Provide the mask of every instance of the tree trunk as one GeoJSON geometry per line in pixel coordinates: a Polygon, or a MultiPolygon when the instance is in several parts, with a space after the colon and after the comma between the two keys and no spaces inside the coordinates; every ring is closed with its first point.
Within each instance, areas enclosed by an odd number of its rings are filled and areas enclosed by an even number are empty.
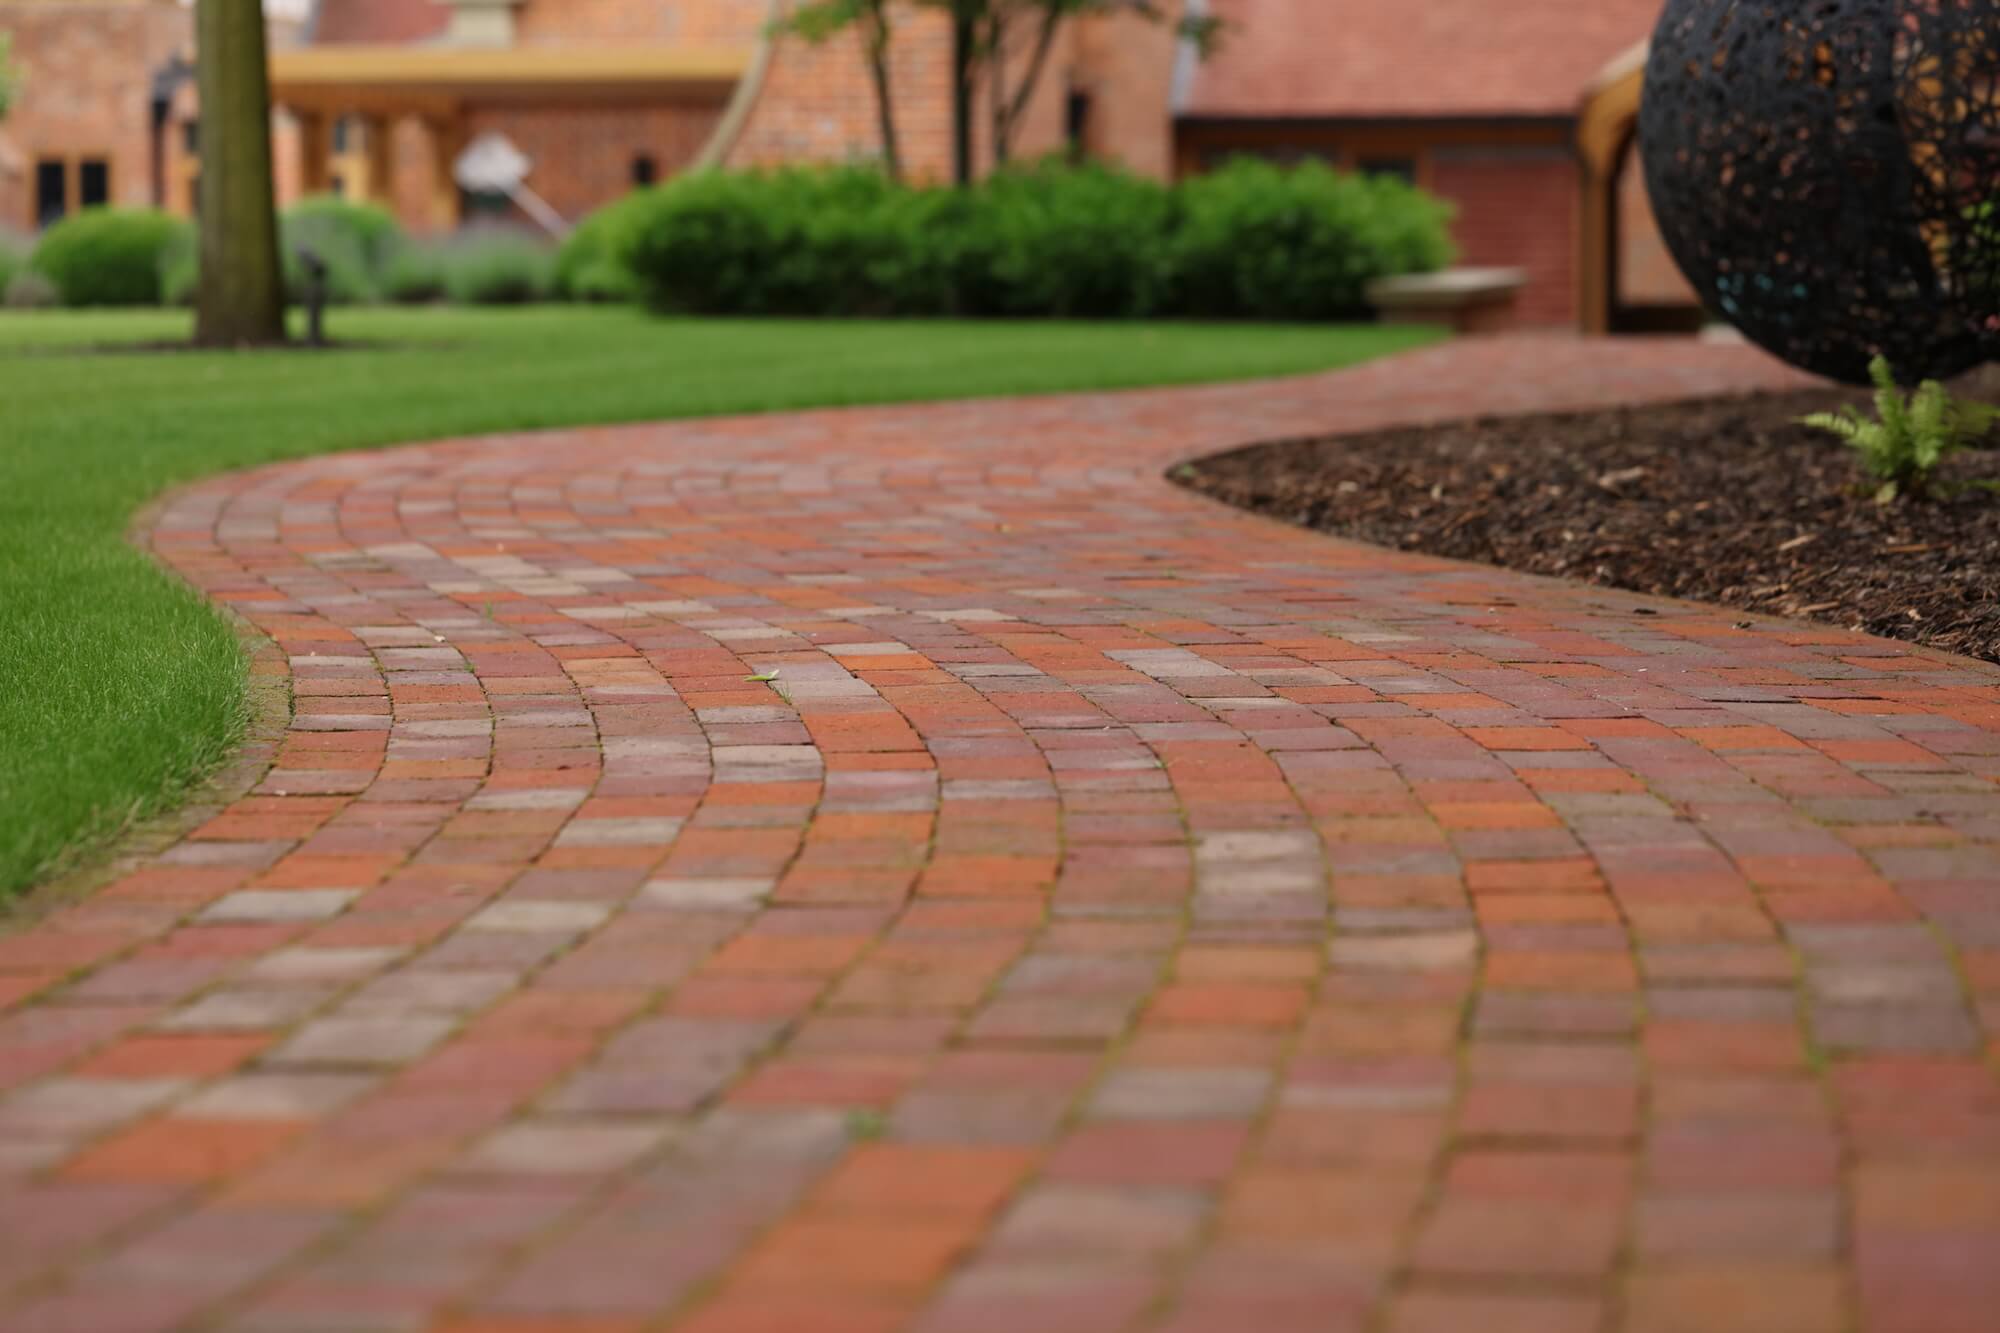
{"type": "Polygon", "coordinates": [[[892,76],[889,63],[892,37],[889,21],[884,13],[877,9],[866,35],[871,73],[875,87],[880,134],[886,170],[891,180],[901,182],[902,168],[899,140],[895,123],[892,76]]]}
{"type": "MultiPolygon", "coordinates": [[[[1014,138],[1048,63],[1063,12],[1052,6],[1044,12],[1031,56],[1010,99],[1002,99],[1002,104],[996,115],[996,153],[1002,162],[1011,156],[1014,138]]],[[[996,69],[1005,68],[997,60],[996,69]]]]}
{"type": "Polygon", "coordinates": [[[284,305],[275,210],[265,23],[260,0],[197,0],[197,50],[200,105],[200,271],[195,342],[202,347],[281,343],[285,338],[284,305]]]}
{"type": "Polygon", "coordinates": [[[974,83],[978,65],[977,52],[978,37],[977,18],[972,5],[961,0],[953,8],[953,45],[952,60],[954,140],[954,177],[959,186],[970,186],[974,176],[973,151],[974,83]]]}

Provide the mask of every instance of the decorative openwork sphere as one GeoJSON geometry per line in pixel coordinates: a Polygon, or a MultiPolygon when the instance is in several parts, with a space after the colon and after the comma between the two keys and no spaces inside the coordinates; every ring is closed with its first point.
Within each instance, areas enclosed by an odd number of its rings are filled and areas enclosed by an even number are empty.
{"type": "Polygon", "coordinates": [[[1760,345],[1801,368],[1860,384],[1873,355],[1885,355],[1901,380],[1954,374],[2000,356],[2000,0],[1670,0],[1651,46],[1638,132],[1648,185],[1666,244],[1707,305],[1760,345]]]}

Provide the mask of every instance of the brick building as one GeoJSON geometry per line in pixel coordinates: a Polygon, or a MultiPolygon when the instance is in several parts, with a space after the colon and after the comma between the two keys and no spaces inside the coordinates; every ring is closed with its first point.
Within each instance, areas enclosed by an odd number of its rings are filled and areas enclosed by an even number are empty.
{"type": "MultiPolygon", "coordinates": [[[[81,208],[100,205],[186,209],[184,182],[192,101],[194,38],[192,0],[0,0],[0,32],[8,36],[21,87],[0,128],[0,230],[34,230],[81,208]]],[[[265,0],[273,48],[282,50],[301,42],[312,0],[265,0]]],[[[289,141],[280,144],[281,167],[297,154],[289,141]]]]}
{"type": "Polygon", "coordinates": [[[1178,170],[1189,172],[1246,149],[1283,158],[1319,156],[1352,168],[1401,174],[1458,205],[1457,238],[1466,264],[1522,266],[1530,279],[1518,313],[1524,323],[1636,328],[1687,321],[1694,301],[1660,244],[1630,147],[1638,97],[1606,126],[1611,148],[1594,160],[1581,150],[1581,128],[1610,110],[1602,91],[1631,68],[1662,8],[1662,0],[1210,0],[1209,8],[1231,26],[1218,56],[1197,68],[1176,108],[1178,170]],[[1621,206],[1592,210],[1592,199],[1609,192],[1621,206]]]}
{"type": "MultiPolygon", "coordinates": [[[[1165,179],[1244,153],[1400,174],[1456,203],[1465,262],[1526,268],[1522,321],[1615,329],[1684,321],[1693,303],[1660,247],[1629,151],[1638,77],[1631,55],[1648,33],[1661,0],[1181,0],[1227,25],[1219,53],[1203,62],[1167,28],[1129,15],[1073,20],[1061,31],[1016,146],[1024,156],[1071,148],[1165,179]]],[[[572,220],[631,188],[704,163],[745,166],[868,158],[880,152],[873,88],[853,37],[818,46],[766,36],[789,0],[288,0],[266,0],[278,26],[272,61],[281,193],[336,192],[386,203],[414,230],[449,228],[492,202],[465,196],[450,169],[465,145],[490,130],[506,135],[533,162],[528,186],[572,220]]],[[[186,0],[0,0],[0,30],[11,31],[28,86],[0,137],[0,222],[20,227],[95,201],[194,208],[199,175],[186,0]]],[[[950,30],[936,10],[900,8],[892,76],[904,162],[914,178],[943,179],[951,169],[950,30]]],[[[974,148],[983,169],[994,157],[981,116],[974,148]]]]}
{"type": "Polygon", "coordinates": [[[105,0],[88,6],[44,0],[0,0],[0,30],[11,37],[13,59],[24,80],[7,119],[0,123],[0,224],[16,230],[34,228],[79,207],[101,204],[143,206],[156,202],[155,184],[159,177],[155,128],[164,111],[157,103],[156,79],[166,79],[191,52],[191,17],[179,5],[141,0],[105,0]]]}

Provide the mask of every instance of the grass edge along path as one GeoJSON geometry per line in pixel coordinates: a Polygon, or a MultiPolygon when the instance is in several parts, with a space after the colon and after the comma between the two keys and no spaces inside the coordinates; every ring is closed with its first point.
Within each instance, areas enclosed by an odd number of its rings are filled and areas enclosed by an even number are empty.
{"type": "Polygon", "coordinates": [[[331,352],[205,353],[130,349],[185,337],[187,316],[173,312],[0,315],[0,903],[86,858],[134,820],[167,810],[234,750],[244,720],[245,660],[232,623],[127,540],[135,511],[167,490],[217,472],[325,452],[546,428],[879,403],[1100,390],[1265,377],[1328,370],[1423,344],[1431,330],[1372,326],[658,320],[625,308],[545,307],[519,311],[336,311],[329,332],[355,345],[331,352]]]}

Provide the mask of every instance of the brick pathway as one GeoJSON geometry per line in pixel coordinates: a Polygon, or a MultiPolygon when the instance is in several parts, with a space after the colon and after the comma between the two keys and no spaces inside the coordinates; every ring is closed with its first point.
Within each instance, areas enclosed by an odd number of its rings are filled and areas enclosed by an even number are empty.
{"type": "Polygon", "coordinates": [[[1765,622],[1356,547],[1223,510],[1159,479],[1176,458],[1288,433],[1779,384],[1775,368],[1736,348],[1518,340],[1463,344],[1299,383],[592,430],[325,458],[222,479],[176,496],[152,532],[163,558],[282,645],[297,707],[256,789],[95,895],[0,943],[0,1329],[92,1333],[890,1333],[1968,1333],[1991,1330],[2000,1292],[2000,1083],[2000,672],[1827,629],[1765,622]]]}

